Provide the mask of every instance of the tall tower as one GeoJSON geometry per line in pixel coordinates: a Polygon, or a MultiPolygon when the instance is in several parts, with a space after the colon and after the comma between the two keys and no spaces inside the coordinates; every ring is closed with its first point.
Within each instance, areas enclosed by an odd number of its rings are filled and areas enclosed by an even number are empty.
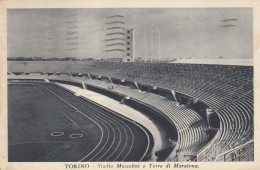
{"type": "Polygon", "coordinates": [[[125,56],[123,58],[123,62],[133,62],[134,60],[134,54],[135,52],[134,49],[135,51],[134,46],[135,48],[134,39],[134,29],[125,29],[125,56]]]}

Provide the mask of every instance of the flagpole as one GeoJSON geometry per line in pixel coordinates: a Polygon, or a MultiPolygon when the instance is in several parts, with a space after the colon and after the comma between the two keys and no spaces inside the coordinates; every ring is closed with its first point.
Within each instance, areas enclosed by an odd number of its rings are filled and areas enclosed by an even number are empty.
{"type": "Polygon", "coordinates": [[[158,38],[159,42],[158,47],[159,45],[158,50],[158,57],[160,60],[160,29],[159,31],[158,38]]]}

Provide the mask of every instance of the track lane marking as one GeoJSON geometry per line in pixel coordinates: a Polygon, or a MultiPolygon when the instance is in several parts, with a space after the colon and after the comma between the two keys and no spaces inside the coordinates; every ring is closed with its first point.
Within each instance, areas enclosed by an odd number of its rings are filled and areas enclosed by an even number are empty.
{"type": "MultiPolygon", "coordinates": [[[[118,149],[121,143],[121,138],[122,136],[120,127],[119,129],[117,125],[116,127],[118,129],[119,133],[119,141],[117,146],[111,154],[105,161],[110,160],[108,159],[112,157],[111,156],[115,155],[114,154],[118,149]]],[[[119,124],[122,128],[123,128],[121,124],[119,124]]]]}
{"type": "Polygon", "coordinates": [[[52,151],[53,152],[49,152],[49,153],[45,155],[40,158],[39,158],[35,161],[33,162],[37,162],[42,159],[56,152],[67,145],[71,144],[71,142],[68,142],[66,143],[52,151]]]}
{"type": "Polygon", "coordinates": [[[103,139],[103,135],[104,135],[103,129],[100,125],[99,123],[98,123],[94,120],[79,110],[75,107],[59,96],[55,93],[51,91],[48,87],[44,87],[48,90],[63,101],[72,107],[76,110],[78,110],[79,113],[83,114],[83,115],[91,120],[98,125],[101,131],[101,137],[98,143],[94,149],[87,155],[81,159],[80,158],[79,162],[81,161],[94,152],[101,143],[103,139]]]}
{"type": "MultiPolygon", "coordinates": [[[[105,110],[106,110],[113,114],[114,115],[113,118],[120,121],[121,122],[128,128],[131,134],[132,138],[133,139],[129,150],[125,157],[122,160],[122,161],[127,157],[132,149],[134,142],[134,137],[132,129],[124,122],[118,118],[115,116],[117,116],[124,119],[125,120],[130,123],[132,123],[139,127],[146,135],[147,139],[147,146],[145,151],[143,155],[140,159],[139,161],[141,161],[147,153],[149,149],[150,143],[150,139],[148,134],[141,126],[134,122],[118,114],[114,114],[117,113],[99,104],[98,106],[99,106],[105,110]]],[[[119,158],[119,157],[122,153],[127,144],[127,140],[126,139],[126,143],[124,147],[120,153],[116,158],[114,161],[119,158]]],[[[87,99],[87,101],[88,101],[94,105],[95,105],[95,102],[91,101],[93,100],[87,99]]],[[[101,111],[100,115],[101,114],[107,117],[112,120],[114,120],[110,117],[109,117],[103,113],[101,111]]],[[[90,106],[95,110],[99,109],[99,110],[101,109],[97,108],[90,106]]],[[[81,98],[86,100],[86,98],[82,96],[80,96],[81,98]]],[[[128,134],[127,133],[125,129],[124,129],[126,134],[128,134]]],[[[126,135],[126,138],[128,139],[128,136],[126,135]]],[[[84,105],[85,103],[80,102],[84,105]]]]}
{"type": "MultiPolygon", "coordinates": [[[[106,154],[111,148],[113,145],[115,141],[116,136],[114,128],[113,129],[111,125],[111,127],[113,132],[114,136],[113,140],[110,146],[101,157],[98,157],[100,158],[96,161],[98,161],[103,158],[106,154]]],[[[112,123],[110,120],[108,121],[112,123]]]]}
{"type": "MultiPolygon", "coordinates": [[[[104,145],[98,152],[99,153],[94,154],[96,155],[94,156],[90,159],[87,161],[90,161],[94,158],[104,149],[107,144],[109,140],[110,134],[108,127],[107,128],[106,124],[110,126],[111,128],[112,129],[113,129],[109,123],[98,116],[93,114],[92,113],[93,118],[94,116],[96,120],[99,120],[101,124],[103,124],[107,131],[108,137],[105,144],[104,145]],[[102,122],[103,121],[105,122],[102,122]]],[[[78,106],[83,108],[81,109],[85,109],[85,106],[83,105],[78,106]]],[[[79,103],[81,101],[76,101],[75,99],[71,99],[71,101],[75,101],[79,103]]],[[[86,157],[85,157],[80,160],[86,159],[86,157]]]]}
{"type": "MultiPolygon", "coordinates": [[[[121,115],[118,114],[112,110],[108,109],[105,107],[99,104],[98,105],[104,109],[109,111],[112,112],[113,115],[120,117],[129,122],[134,124],[140,128],[146,135],[147,136],[148,144],[146,150],[144,154],[139,161],[143,159],[145,155],[145,153],[146,155],[149,149],[150,143],[150,139],[148,133],[139,125],[137,123],[130,120],[121,115]]],[[[132,132],[131,128],[127,125],[121,120],[115,117],[115,119],[116,119],[122,122],[123,123],[128,127],[128,128],[131,132],[131,134],[133,135],[133,130],[132,132]]],[[[95,104],[95,102],[89,99],[86,99],[89,101],[94,104],[95,104]]],[[[82,98],[85,99],[85,97],[82,98]]],[[[133,136],[132,137],[134,138],[134,136],[133,136]]],[[[133,145],[133,142],[132,143],[133,145]]]]}
{"type": "MultiPolygon", "coordinates": [[[[109,125],[107,122],[103,123],[102,121],[100,123],[104,126],[107,131],[108,137],[105,144],[104,145],[98,153],[103,150],[103,149],[107,143],[109,139],[109,130],[105,123],[107,123],[109,125]]],[[[80,161],[82,161],[87,158],[90,154],[91,154],[93,153],[89,153],[87,156],[83,157],[80,161]]],[[[77,108],[76,110],[79,112],[82,112],[77,108]]],[[[71,101],[75,101],[75,99],[70,99],[71,101]]],[[[93,157],[89,160],[87,161],[89,161],[95,157],[96,156],[93,157]]],[[[98,120],[99,116],[98,118],[94,118],[97,120],[98,120]]],[[[93,117],[95,117],[94,114],[93,117]]],[[[56,85],[55,87],[57,87],[56,85]]],[[[99,119],[101,120],[103,119],[99,119]]]]}
{"type": "Polygon", "coordinates": [[[140,161],[144,158],[147,153],[149,149],[150,143],[150,139],[148,134],[145,129],[143,129],[144,128],[139,125],[135,123],[133,124],[136,124],[138,126],[143,130],[147,137],[147,147],[145,152],[139,161],[140,161]]]}
{"type": "MultiPolygon", "coordinates": [[[[89,107],[101,114],[101,115],[107,117],[109,121],[113,123],[114,126],[118,129],[119,129],[120,135],[121,137],[121,131],[116,124],[117,123],[124,129],[125,129],[121,124],[117,122],[113,119],[102,112],[101,111],[102,109],[91,106],[93,105],[93,103],[91,103],[92,105],[88,105],[88,107],[89,107]]],[[[114,142],[113,142],[106,152],[107,153],[111,148],[114,142]]],[[[79,101],[84,107],[86,104],[86,103],[79,101]]],[[[118,148],[121,142],[121,138],[120,137],[120,141],[117,147],[118,148]]],[[[104,117],[102,117],[101,121],[102,120],[104,120],[104,117]]],[[[98,159],[100,160],[105,154],[100,158],[98,159]]],[[[122,122],[119,118],[118,120],[122,122]]],[[[127,137],[127,132],[126,134],[126,139],[127,137]]],[[[114,128],[111,129],[114,131],[114,128]]],[[[113,153],[116,151],[115,149],[113,153]]],[[[113,155],[111,153],[111,156],[109,158],[113,155]]],[[[124,146],[123,150],[125,148],[124,146]]],[[[127,141],[126,142],[127,144],[127,141]]]]}
{"type": "MultiPolygon", "coordinates": [[[[100,114],[101,114],[107,117],[107,118],[112,120],[115,121],[115,120],[105,114],[99,111],[103,109],[104,110],[109,111],[107,112],[111,113],[110,111],[101,107],[102,108],[96,108],[92,106],[88,106],[91,107],[93,107],[91,108],[97,111],[98,110],[100,114]]],[[[126,140],[125,144],[123,148],[119,154],[114,161],[121,155],[127,145],[128,141],[128,137],[126,129],[125,129],[120,123],[121,127],[123,127],[124,130],[126,135],[126,140]]],[[[131,133],[132,134],[133,134],[132,130],[127,126],[129,125],[124,124],[126,123],[116,117],[116,115],[112,113],[114,115],[113,117],[121,122],[127,127],[128,127],[128,128],[131,133]]],[[[96,104],[90,101],[91,104],[94,105],[96,104]]],[[[80,102],[84,105],[87,103],[84,103],[80,102]]],[[[132,148],[133,142],[132,143],[132,144],[130,148],[132,148]]],[[[84,97],[83,99],[85,100],[84,97]]],[[[130,122],[129,119],[128,121],[130,122]]]]}
{"type": "MultiPolygon", "coordinates": [[[[84,131],[86,130],[84,130],[77,124],[65,113],[58,107],[55,108],[57,108],[60,113],[61,113],[66,117],[75,125],[86,135],[88,134],[84,131]]],[[[48,99],[48,97],[46,95],[42,93],[42,91],[39,92],[44,96],[44,97],[48,99]]],[[[54,106],[53,105],[51,102],[52,108],[54,108],[56,107],[52,107],[54,106]]]]}
{"type": "MultiPolygon", "coordinates": [[[[91,158],[92,159],[87,160],[90,161],[94,158],[104,149],[107,144],[109,140],[110,135],[109,130],[106,125],[106,124],[110,126],[111,126],[108,122],[104,120],[100,117],[96,115],[92,114],[93,117],[98,117],[94,119],[98,119],[96,120],[100,119],[101,122],[100,123],[104,125],[107,131],[108,135],[108,137],[105,144],[104,145],[98,152],[99,153],[94,154],[96,155],[91,158]],[[102,120],[105,122],[104,124],[102,121],[102,120]]],[[[82,160],[86,159],[87,156],[89,156],[89,153],[88,155],[81,159],[80,161],[84,161],[82,160]]],[[[80,101],[76,101],[76,99],[71,99],[69,100],[78,102],[82,103],[80,101]]],[[[80,105],[81,108],[82,106],[82,109],[85,109],[85,106],[84,105],[80,105]]],[[[55,85],[54,83],[55,87],[57,87],[56,83],[55,85]]],[[[78,109],[77,109],[78,111],[80,110],[78,109]]],[[[111,129],[113,129],[112,126],[111,129]]]]}
{"type": "MultiPolygon", "coordinates": [[[[56,96],[69,105],[82,114],[97,124],[98,124],[99,128],[100,128],[102,133],[101,138],[97,146],[86,156],[79,161],[81,161],[85,159],[88,156],[95,151],[100,144],[103,138],[103,128],[100,126],[101,125],[89,117],[72,105],[65,100],[61,97],[49,89],[49,88],[39,84],[36,84],[44,87],[56,96]]],[[[147,153],[148,150],[150,145],[150,141],[149,136],[145,130],[140,126],[134,122],[124,117],[119,114],[115,114],[115,112],[99,104],[97,105],[104,109],[108,111],[114,115],[122,118],[127,121],[136,125],[144,131],[147,137],[148,143],[147,147],[145,152],[140,160],[142,160],[147,153]]],[[[127,125],[121,120],[115,117],[114,118],[125,124],[128,128],[131,133],[133,138],[132,143],[130,149],[125,157],[126,158],[130,152],[132,148],[134,139],[133,132],[129,126],[127,125]]],[[[91,103],[95,104],[94,102],[88,99],[91,103]]],[[[117,158],[121,155],[122,151],[118,156],[117,158]]],[[[126,146],[125,144],[125,146],[124,149],[126,146]]],[[[112,118],[111,120],[113,120],[112,118]]],[[[127,135],[126,136],[127,138],[127,135]]]]}

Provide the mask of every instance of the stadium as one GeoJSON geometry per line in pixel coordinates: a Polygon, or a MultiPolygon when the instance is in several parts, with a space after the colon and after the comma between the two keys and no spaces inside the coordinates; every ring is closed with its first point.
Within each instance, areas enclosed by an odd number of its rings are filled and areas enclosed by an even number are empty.
{"type": "MultiPolygon", "coordinates": [[[[113,25],[124,23],[122,15],[110,15],[105,18],[105,25],[110,32],[105,34],[104,59],[88,61],[68,58],[64,61],[39,58],[9,60],[7,76],[8,80],[8,162],[74,162],[78,161],[89,162],[115,162],[162,161],[181,162],[185,161],[202,162],[239,162],[254,161],[254,107],[253,66],[248,59],[242,59],[240,63],[236,64],[239,59],[227,59],[204,60],[189,59],[166,61],[146,61],[136,60],[136,41],[135,30],[113,25]],[[115,28],[123,32],[113,32],[115,28]],[[112,44],[108,41],[120,41],[112,44]],[[112,18],[117,21],[106,21],[112,18]],[[117,39],[113,36],[122,36],[117,39]]],[[[65,46],[70,54],[80,51],[78,43],[71,42],[72,38],[66,37],[68,41],[65,46]]],[[[73,29],[78,26],[72,25],[79,21],[70,18],[78,15],[70,15],[66,23],[73,24],[66,27],[73,29]]],[[[81,37],[75,30],[67,30],[67,36],[81,37]]],[[[50,43],[55,48],[59,48],[58,37],[50,43]]],[[[234,19],[227,19],[221,22],[234,22],[234,19]]],[[[160,38],[159,40],[158,54],[160,57],[160,38]]]]}

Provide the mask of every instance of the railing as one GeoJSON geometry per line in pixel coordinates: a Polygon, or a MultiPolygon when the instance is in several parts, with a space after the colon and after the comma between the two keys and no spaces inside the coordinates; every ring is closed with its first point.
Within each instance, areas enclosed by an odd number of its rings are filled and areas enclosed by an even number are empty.
{"type": "Polygon", "coordinates": [[[253,161],[254,159],[254,140],[251,140],[246,143],[239,146],[233,149],[221,154],[218,157],[217,155],[216,161],[220,162],[221,161],[225,162],[234,161],[238,162],[243,161],[253,161]]]}
{"type": "Polygon", "coordinates": [[[200,162],[205,162],[209,161],[208,157],[210,156],[208,156],[209,152],[209,148],[215,146],[213,145],[216,141],[216,139],[218,139],[220,135],[220,130],[218,130],[218,131],[214,137],[215,138],[210,139],[212,140],[200,150],[197,155],[197,161],[200,162]]]}

